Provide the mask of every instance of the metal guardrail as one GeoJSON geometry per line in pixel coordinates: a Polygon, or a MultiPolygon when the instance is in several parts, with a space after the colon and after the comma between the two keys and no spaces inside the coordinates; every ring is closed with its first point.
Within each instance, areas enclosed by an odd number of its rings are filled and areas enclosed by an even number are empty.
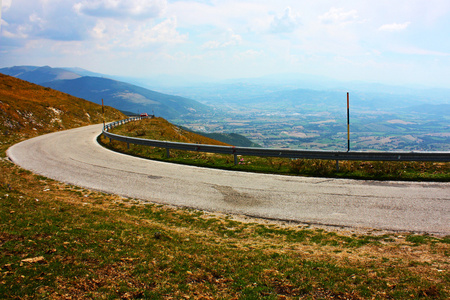
{"type": "Polygon", "coordinates": [[[108,132],[111,128],[133,121],[140,120],[141,116],[111,123],[105,126],[103,131],[103,135],[111,140],[115,140],[127,143],[129,148],[129,144],[133,144],[163,148],[167,150],[167,156],[170,157],[170,149],[234,155],[234,161],[237,165],[237,156],[279,157],[297,159],[313,159],[336,160],[338,169],[338,160],[371,161],[422,161],[445,162],[450,162],[450,152],[391,152],[361,151],[351,151],[347,152],[341,151],[315,150],[272,149],[266,148],[237,147],[231,146],[221,146],[202,144],[185,143],[144,139],[136,138],[119,135],[108,132]]]}

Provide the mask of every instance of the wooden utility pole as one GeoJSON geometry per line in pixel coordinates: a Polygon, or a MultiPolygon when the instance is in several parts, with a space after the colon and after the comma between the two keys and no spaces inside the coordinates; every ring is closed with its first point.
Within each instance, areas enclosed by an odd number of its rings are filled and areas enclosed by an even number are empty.
{"type": "Polygon", "coordinates": [[[347,125],[348,141],[348,148],[347,152],[350,151],[350,125],[349,108],[349,92],[347,92],[347,125]]]}

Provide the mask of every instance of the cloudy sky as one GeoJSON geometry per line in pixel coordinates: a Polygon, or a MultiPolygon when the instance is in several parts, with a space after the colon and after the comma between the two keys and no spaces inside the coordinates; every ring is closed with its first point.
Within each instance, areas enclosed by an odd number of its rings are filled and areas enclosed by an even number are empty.
{"type": "Polygon", "coordinates": [[[215,0],[1,0],[2,4],[0,44],[0,67],[19,65],[49,65],[53,67],[77,67],[108,74],[141,77],[152,76],[160,74],[181,75],[189,74],[220,78],[256,77],[281,73],[300,73],[326,76],[339,79],[401,84],[421,84],[445,87],[450,87],[450,0],[215,0]]]}

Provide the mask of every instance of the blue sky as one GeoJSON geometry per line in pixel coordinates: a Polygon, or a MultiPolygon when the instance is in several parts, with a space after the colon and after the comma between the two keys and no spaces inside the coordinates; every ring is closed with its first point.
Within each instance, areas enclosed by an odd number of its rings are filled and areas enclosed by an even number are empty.
{"type": "Polygon", "coordinates": [[[176,0],[2,0],[0,47],[0,67],[19,65],[49,65],[53,67],[78,67],[107,74],[140,77],[148,77],[161,74],[178,75],[195,75],[218,79],[252,77],[283,73],[299,73],[319,75],[345,80],[358,80],[396,84],[414,84],[450,87],[450,0],[318,0],[314,1],[292,0],[176,0]]]}

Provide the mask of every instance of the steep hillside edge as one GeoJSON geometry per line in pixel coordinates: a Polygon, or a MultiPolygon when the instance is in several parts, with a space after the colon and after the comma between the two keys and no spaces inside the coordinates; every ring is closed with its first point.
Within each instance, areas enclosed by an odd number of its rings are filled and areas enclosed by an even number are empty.
{"type": "MultiPolygon", "coordinates": [[[[86,100],[74,97],[70,95],[34,84],[6,75],[0,74],[0,134],[7,136],[17,134],[24,136],[34,136],[41,133],[45,133],[82,126],[99,123],[103,122],[102,106],[86,100]]],[[[119,111],[110,107],[105,107],[105,121],[111,121],[127,117],[119,111]]]]}

